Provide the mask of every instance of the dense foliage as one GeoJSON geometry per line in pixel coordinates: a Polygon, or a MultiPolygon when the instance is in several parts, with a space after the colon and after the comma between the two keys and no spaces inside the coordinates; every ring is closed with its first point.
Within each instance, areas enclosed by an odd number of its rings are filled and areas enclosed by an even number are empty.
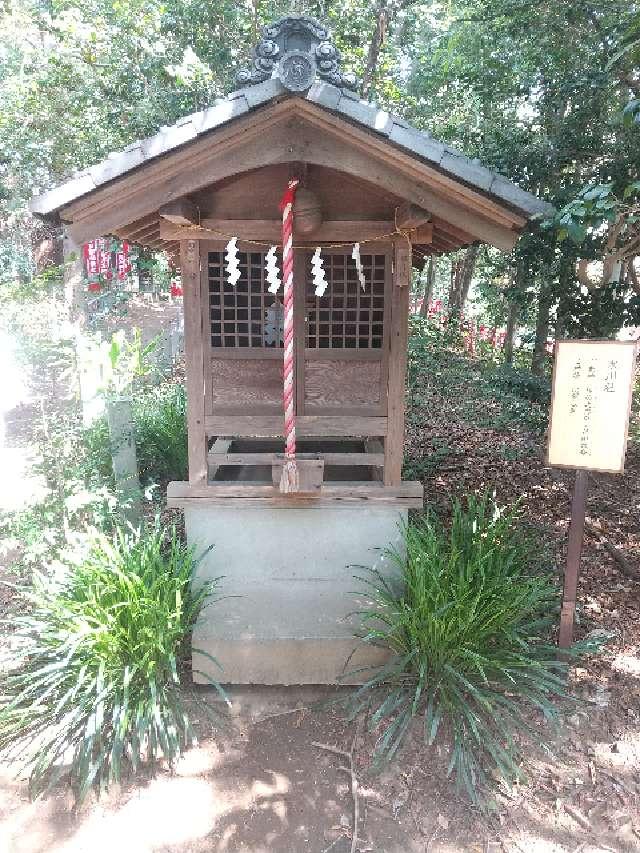
{"type": "Polygon", "coordinates": [[[540,744],[541,732],[532,722],[527,709],[537,709],[547,721],[557,719],[556,698],[567,696],[565,677],[566,663],[558,661],[557,650],[548,633],[558,614],[558,588],[540,569],[535,547],[519,530],[513,511],[500,512],[490,499],[470,496],[467,509],[455,502],[449,529],[427,514],[406,530],[406,550],[393,550],[386,554],[397,571],[396,581],[373,569],[363,578],[372,604],[360,613],[365,641],[390,648],[393,660],[356,691],[351,700],[354,712],[369,709],[371,729],[380,732],[376,747],[377,760],[393,757],[402,744],[414,719],[420,716],[424,743],[431,745],[441,733],[451,741],[449,772],[454,772],[458,783],[474,801],[487,781],[487,771],[492,768],[507,781],[524,775],[518,759],[522,743],[528,739],[540,744]]]}
{"type": "Polygon", "coordinates": [[[125,764],[135,770],[143,760],[153,764],[161,756],[171,765],[195,739],[181,682],[181,671],[191,630],[205,599],[213,594],[216,584],[203,585],[197,591],[190,586],[195,554],[178,540],[175,530],[166,534],[157,527],[139,535],[118,529],[111,540],[98,533],[89,553],[76,562],[67,564],[54,576],[36,575],[33,587],[23,593],[26,599],[23,614],[11,620],[15,631],[0,692],[0,749],[29,768],[32,794],[42,794],[68,769],[78,800],[82,801],[95,781],[102,787],[120,779],[125,764]]]}

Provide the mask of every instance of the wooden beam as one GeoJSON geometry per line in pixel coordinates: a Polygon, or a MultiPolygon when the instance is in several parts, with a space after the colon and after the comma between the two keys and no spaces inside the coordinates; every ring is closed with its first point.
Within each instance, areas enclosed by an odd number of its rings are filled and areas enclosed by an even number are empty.
{"type": "MultiPolygon", "coordinates": [[[[308,416],[297,417],[296,429],[299,436],[384,436],[387,431],[387,418],[374,416],[308,416]]],[[[208,435],[225,435],[243,437],[282,437],[284,433],[284,416],[217,416],[205,417],[205,428],[208,435]]]]}
{"type": "MultiPolygon", "coordinates": [[[[160,234],[165,239],[226,240],[235,235],[240,240],[262,240],[277,244],[281,239],[282,225],[280,220],[243,220],[202,218],[201,227],[178,226],[164,220],[160,221],[160,234]]],[[[394,222],[388,221],[337,220],[324,222],[316,229],[311,237],[303,237],[298,241],[316,245],[324,242],[347,241],[363,241],[390,235],[390,240],[395,232],[394,222]]]]}
{"type": "Polygon", "coordinates": [[[409,231],[409,237],[412,243],[419,244],[431,244],[433,237],[433,224],[429,222],[415,228],[409,231]]]}
{"type": "Polygon", "coordinates": [[[304,494],[283,494],[271,485],[219,481],[198,486],[183,482],[170,482],[167,491],[167,503],[169,507],[224,505],[278,507],[299,507],[314,508],[352,506],[362,504],[416,508],[423,508],[423,488],[420,482],[404,482],[396,487],[388,487],[376,482],[324,482],[319,496],[304,494]]]}
{"type": "MultiPolygon", "coordinates": [[[[243,115],[231,123],[217,129],[213,135],[200,137],[190,144],[153,161],[136,171],[112,182],[62,209],[62,219],[83,217],[98,204],[103,208],[124,199],[131,189],[135,196],[137,189],[151,192],[153,183],[159,177],[170,182],[155,208],[171,199],[185,195],[214,181],[207,179],[210,174],[218,171],[218,159],[223,150],[230,153],[235,162],[231,168],[225,168],[225,177],[237,173],[243,158],[240,150],[244,142],[258,138],[258,144],[264,139],[266,132],[280,121],[300,117],[332,133],[340,140],[347,139],[370,153],[370,157],[381,157],[411,171],[424,185],[430,185],[441,195],[465,200],[467,206],[483,209],[491,217],[509,226],[522,227],[526,220],[502,204],[471,188],[411,155],[390,146],[389,141],[328,113],[320,107],[302,99],[288,99],[280,103],[271,105],[261,111],[259,121],[254,114],[243,115]],[[175,180],[186,165],[191,167],[188,180],[184,182],[175,180]],[[194,189],[184,188],[187,183],[194,189]],[[128,188],[123,193],[123,184],[128,188]]],[[[289,147],[296,140],[289,135],[282,153],[289,155],[278,162],[314,162],[302,152],[289,147]]],[[[395,194],[434,212],[430,206],[403,192],[395,194]]],[[[341,166],[335,161],[328,166],[335,169],[341,166]]],[[[371,182],[371,174],[362,178],[371,182]]],[[[242,171],[251,168],[243,165],[242,171]]]]}
{"type": "Polygon", "coordinates": [[[473,237],[471,234],[464,230],[455,226],[449,222],[433,217],[433,225],[436,232],[442,232],[460,242],[473,242],[473,237]]]}
{"type": "Polygon", "coordinates": [[[399,229],[404,231],[416,229],[429,221],[431,217],[430,213],[417,205],[405,201],[396,211],[395,222],[399,229]]]}
{"type": "Polygon", "coordinates": [[[138,230],[132,233],[125,229],[119,229],[118,233],[122,235],[127,240],[134,243],[138,243],[148,239],[161,239],[158,220],[154,224],[138,230]]]}
{"type": "MultiPolygon", "coordinates": [[[[405,166],[415,174],[422,183],[428,183],[442,195],[462,200],[473,209],[482,210],[493,218],[509,227],[522,228],[526,223],[526,218],[497,201],[489,198],[480,191],[467,186],[454,177],[441,172],[437,168],[425,163],[414,155],[389,146],[388,140],[350,123],[346,123],[338,116],[329,113],[306,100],[295,102],[301,117],[326,130],[333,130],[339,139],[347,140],[369,152],[371,158],[379,156],[383,159],[397,164],[402,170],[405,166]]],[[[431,212],[432,208],[428,204],[424,204],[403,193],[395,193],[431,212]]]]}
{"type": "Polygon", "coordinates": [[[394,261],[394,286],[392,290],[391,316],[389,346],[387,398],[388,402],[388,422],[385,446],[384,485],[389,486],[398,486],[401,482],[404,448],[405,406],[405,385],[407,358],[411,263],[409,249],[405,241],[398,239],[395,244],[394,261]]]}
{"type": "Polygon", "coordinates": [[[155,215],[150,222],[135,228],[131,228],[128,226],[118,229],[122,233],[126,234],[129,239],[135,239],[141,236],[145,236],[155,232],[159,233],[159,220],[155,215]]]}
{"type": "Polygon", "coordinates": [[[455,242],[448,237],[436,232],[433,238],[432,243],[433,246],[446,253],[457,251],[461,246],[460,242],[455,242]]]}
{"type": "Polygon", "coordinates": [[[117,230],[121,231],[125,231],[128,233],[136,233],[139,231],[144,230],[149,226],[158,224],[158,216],[155,212],[140,219],[138,219],[123,225],[117,230]]]}
{"type": "Polygon", "coordinates": [[[383,482],[384,478],[384,444],[379,438],[366,438],[364,444],[368,456],[378,458],[383,462],[372,465],[371,472],[372,479],[379,482],[383,482]]]}
{"type": "Polygon", "coordinates": [[[405,287],[410,288],[411,280],[411,247],[409,243],[401,238],[394,243],[394,254],[393,283],[394,287],[405,287]]]}
{"type": "Polygon", "coordinates": [[[186,226],[199,223],[199,211],[196,205],[186,197],[182,197],[174,200],[160,207],[159,211],[159,217],[176,225],[186,226]]]}
{"type": "MultiPolygon", "coordinates": [[[[213,449],[209,452],[208,457],[210,464],[214,464],[217,468],[224,465],[235,467],[270,465],[283,455],[273,452],[258,452],[232,453],[215,450],[215,444],[213,449]]],[[[378,452],[319,452],[312,454],[316,457],[321,457],[324,461],[326,466],[364,466],[381,467],[384,463],[384,451],[378,452]]],[[[304,456],[304,448],[302,452],[299,456],[304,456]]]]}
{"type": "Polygon", "coordinates": [[[184,306],[184,326],[186,361],[187,416],[188,438],[189,483],[193,485],[202,485],[208,481],[207,438],[205,433],[203,334],[201,316],[201,278],[199,244],[195,241],[183,241],[180,245],[180,253],[184,306]]]}
{"type": "Polygon", "coordinates": [[[219,458],[229,455],[227,452],[232,443],[232,438],[218,437],[215,441],[207,456],[208,466],[208,478],[213,481],[218,469],[222,463],[219,458]]]}

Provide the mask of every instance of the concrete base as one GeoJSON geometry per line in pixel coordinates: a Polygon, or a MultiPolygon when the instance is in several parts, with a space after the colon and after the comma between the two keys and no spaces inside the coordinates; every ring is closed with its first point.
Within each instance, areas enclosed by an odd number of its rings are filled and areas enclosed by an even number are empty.
{"type": "Polygon", "coordinates": [[[381,665],[386,657],[385,652],[353,639],[360,620],[351,615],[366,604],[364,584],[353,576],[365,573],[358,566],[375,566],[390,575],[394,568],[380,550],[402,541],[401,524],[406,523],[407,511],[389,508],[286,508],[276,509],[205,506],[185,508],[187,538],[198,554],[213,545],[196,569],[195,584],[221,576],[219,591],[223,599],[204,609],[194,630],[193,647],[217,658],[223,670],[217,669],[206,656],[194,650],[193,665],[195,683],[207,683],[206,675],[228,684],[312,684],[359,683],[363,675],[343,676],[356,668],[381,665]]]}

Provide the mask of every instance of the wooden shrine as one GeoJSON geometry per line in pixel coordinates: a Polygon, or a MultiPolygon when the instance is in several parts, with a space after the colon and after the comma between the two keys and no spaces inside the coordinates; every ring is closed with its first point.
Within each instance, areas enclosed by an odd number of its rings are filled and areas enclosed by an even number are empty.
{"type": "MultiPolygon", "coordinates": [[[[422,484],[402,481],[409,298],[412,271],[429,255],[447,253],[481,240],[509,252],[528,220],[548,207],[507,180],[373,104],[358,99],[355,77],[341,70],[340,57],[325,27],[310,17],[287,17],[266,28],[253,56],[252,67],[237,76],[241,88],[207,108],[77,174],[65,184],[33,199],[32,211],[62,224],[72,245],[107,233],[154,249],[179,254],[184,293],[189,449],[189,482],[171,483],[168,504],[198,511],[200,540],[209,523],[216,548],[223,535],[216,525],[221,508],[278,510],[387,510],[395,526],[407,509],[423,507],[422,484]],[[284,451],[282,290],[271,292],[266,269],[268,252],[275,245],[278,269],[282,270],[282,222],[279,202],[290,179],[300,181],[293,212],[293,299],[294,402],[301,481],[298,491],[284,493],[279,486],[284,451]],[[319,247],[327,285],[323,296],[315,293],[313,255],[319,247]],[[235,238],[239,276],[230,281],[227,245],[235,238]],[[353,258],[358,243],[360,269],[353,258]]],[[[246,669],[246,655],[232,672],[232,680],[332,680],[327,670],[288,675],[246,669]]]]}

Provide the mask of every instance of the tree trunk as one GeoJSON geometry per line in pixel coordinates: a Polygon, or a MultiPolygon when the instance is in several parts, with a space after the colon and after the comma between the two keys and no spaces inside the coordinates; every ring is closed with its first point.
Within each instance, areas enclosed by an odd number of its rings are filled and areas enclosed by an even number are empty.
{"type": "Polygon", "coordinates": [[[363,76],[361,92],[363,98],[367,98],[372,88],[374,76],[377,69],[380,54],[388,29],[392,16],[392,12],[385,0],[379,0],[376,15],[374,30],[369,46],[366,65],[363,76]]]}
{"type": "Polygon", "coordinates": [[[467,248],[463,257],[452,263],[451,279],[448,308],[450,317],[460,317],[463,312],[476,264],[479,248],[476,244],[467,248]]]}
{"type": "Polygon", "coordinates": [[[460,312],[463,312],[468,296],[469,291],[477,260],[479,249],[479,245],[473,245],[468,248],[465,254],[464,265],[464,276],[462,281],[462,285],[460,297],[460,312]]]}
{"type": "Polygon", "coordinates": [[[544,366],[546,355],[546,345],[548,337],[549,325],[549,317],[551,305],[551,296],[546,285],[542,285],[536,319],[534,348],[531,365],[531,369],[534,375],[541,376],[544,371],[544,366]]]}
{"type": "Polygon", "coordinates": [[[514,348],[515,334],[516,336],[519,307],[515,299],[508,302],[508,308],[506,330],[505,338],[503,348],[505,365],[511,367],[513,363],[514,348]]]}
{"type": "Polygon", "coordinates": [[[432,298],[435,281],[435,264],[433,256],[430,256],[428,262],[427,269],[427,273],[424,286],[422,307],[420,312],[423,317],[428,317],[428,309],[432,298]]]}

